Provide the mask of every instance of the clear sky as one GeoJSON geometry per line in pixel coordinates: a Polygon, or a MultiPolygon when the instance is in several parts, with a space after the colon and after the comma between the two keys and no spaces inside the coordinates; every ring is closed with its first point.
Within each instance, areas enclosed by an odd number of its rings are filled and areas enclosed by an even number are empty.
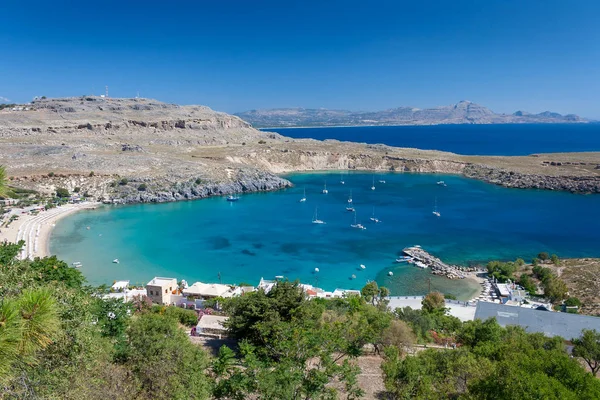
{"type": "Polygon", "coordinates": [[[360,1],[348,0],[292,1],[228,0],[152,1],[122,0],[82,1],[12,0],[0,5],[0,97],[22,103],[37,95],[52,97],[103,93],[106,84],[112,97],[149,97],[182,104],[205,104],[217,110],[230,112],[279,107],[319,107],[358,110],[375,110],[407,105],[423,107],[451,104],[464,99],[483,104],[498,112],[512,112],[518,109],[534,112],[549,110],[600,118],[600,0],[544,0],[360,1]]]}

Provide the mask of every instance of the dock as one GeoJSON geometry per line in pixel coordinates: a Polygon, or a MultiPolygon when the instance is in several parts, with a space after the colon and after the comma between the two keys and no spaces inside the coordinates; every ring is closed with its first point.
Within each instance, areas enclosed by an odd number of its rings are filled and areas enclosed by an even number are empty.
{"type": "Polygon", "coordinates": [[[403,253],[413,259],[416,265],[420,268],[429,268],[432,274],[444,276],[450,279],[463,279],[467,276],[464,274],[472,269],[464,268],[458,266],[446,264],[438,258],[430,254],[419,246],[411,246],[403,249],[403,253]]]}

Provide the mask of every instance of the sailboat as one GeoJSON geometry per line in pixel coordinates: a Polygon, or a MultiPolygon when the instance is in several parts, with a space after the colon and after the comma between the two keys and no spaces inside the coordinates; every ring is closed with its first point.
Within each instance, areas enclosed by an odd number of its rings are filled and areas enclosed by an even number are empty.
{"type": "Polygon", "coordinates": [[[377,223],[382,222],[379,219],[375,217],[374,210],[374,206],[373,209],[372,217],[370,217],[370,220],[375,223],[377,223]]]}
{"type": "Polygon", "coordinates": [[[372,187],[371,185],[371,190],[375,190],[374,180],[374,176],[373,175],[372,187]]]}
{"type": "Polygon", "coordinates": [[[348,203],[352,203],[353,202],[352,197],[352,191],[350,191],[350,193],[349,197],[347,201],[348,203]]]}
{"type": "Polygon", "coordinates": [[[385,184],[386,182],[381,175],[379,178],[379,183],[385,184]]]}
{"type": "Polygon", "coordinates": [[[324,224],[326,223],[322,220],[318,219],[318,209],[316,206],[315,211],[312,221],[313,224],[324,224]]]}
{"type": "Polygon", "coordinates": [[[303,197],[298,201],[301,202],[306,202],[306,192],[304,187],[304,192],[303,197]]]}
{"type": "Polygon", "coordinates": [[[442,215],[438,212],[437,207],[437,197],[435,200],[434,211],[432,212],[436,217],[440,217],[442,215]]]}
{"type": "Polygon", "coordinates": [[[323,194],[328,194],[328,191],[326,187],[326,181],[324,184],[324,189],[322,191],[323,194]]]}
{"type": "Polygon", "coordinates": [[[343,176],[344,175],[340,174],[340,184],[344,185],[345,183],[344,179],[343,181],[343,176]]]}
{"type": "Polygon", "coordinates": [[[350,225],[352,226],[350,227],[363,230],[366,230],[366,227],[359,223],[357,223],[356,216],[356,212],[354,212],[354,223],[350,225]]]}

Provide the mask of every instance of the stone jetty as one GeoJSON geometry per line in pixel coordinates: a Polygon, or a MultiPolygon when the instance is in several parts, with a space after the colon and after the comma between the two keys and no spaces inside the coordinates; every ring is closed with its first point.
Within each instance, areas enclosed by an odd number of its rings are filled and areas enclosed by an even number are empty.
{"type": "Polygon", "coordinates": [[[414,246],[403,249],[403,253],[410,257],[415,261],[421,262],[429,268],[430,268],[432,274],[444,276],[450,279],[464,279],[466,276],[466,272],[476,271],[474,268],[465,268],[458,266],[446,264],[438,258],[430,254],[419,246],[414,246]]]}

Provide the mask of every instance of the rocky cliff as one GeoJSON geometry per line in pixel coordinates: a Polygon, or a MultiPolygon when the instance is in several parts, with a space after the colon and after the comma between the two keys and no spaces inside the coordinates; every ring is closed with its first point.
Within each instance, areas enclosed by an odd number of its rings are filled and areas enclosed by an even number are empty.
{"type": "MultiPolygon", "coordinates": [[[[239,118],[198,106],[178,106],[145,99],[109,99],[96,97],[39,100],[19,111],[0,110],[0,165],[6,165],[12,184],[51,194],[61,187],[99,199],[129,202],[158,202],[200,198],[213,195],[272,190],[288,187],[290,183],[278,175],[296,171],[347,170],[396,171],[457,174],[508,187],[563,190],[581,193],[600,193],[600,154],[594,153],[533,155],[528,157],[486,157],[464,156],[449,153],[335,141],[299,140],[257,130],[239,118]]],[[[475,112],[466,104],[453,111],[438,111],[456,116],[475,112]]],[[[490,113],[485,110],[477,110],[482,116],[490,113]]]]}

